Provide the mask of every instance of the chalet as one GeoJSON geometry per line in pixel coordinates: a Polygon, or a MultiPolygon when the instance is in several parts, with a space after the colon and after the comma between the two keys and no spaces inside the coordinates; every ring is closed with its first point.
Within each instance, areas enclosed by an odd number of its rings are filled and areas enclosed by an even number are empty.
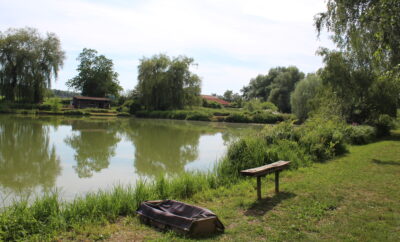
{"type": "Polygon", "coordinates": [[[206,100],[210,102],[215,102],[220,104],[224,106],[226,106],[230,105],[230,103],[215,96],[207,95],[201,95],[201,98],[206,100]]]}
{"type": "Polygon", "coordinates": [[[78,96],[74,96],[72,102],[73,107],[76,108],[101,108],[106,109],[110,108],[111,100],[108,98],[92,97],[78,96]]]}

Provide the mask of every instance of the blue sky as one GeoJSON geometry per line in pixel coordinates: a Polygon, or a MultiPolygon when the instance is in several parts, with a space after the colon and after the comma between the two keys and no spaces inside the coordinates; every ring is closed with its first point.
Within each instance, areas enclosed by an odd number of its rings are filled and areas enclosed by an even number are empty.
{"type": "Polygon", "coordinates": [[[253,78],[259,74],[266,74],[271,67],[295,65],[305,73],[313,72],[322,66],[321,57],[314,55],[319,46],[333,48],[333,45],[324,33],[318,40],[313,23],[313,16],[325,9],[325,1],[321,0],[170,0],[127,1],[121,0],[39,0],[32,1],[20,0],[0,0],[0,32],[9,28],[30,27],[37,28],[41,33],[54,32],[60,38],[67,57],[59,78],[53,83],[52,88],[67,90],[65,82],[76,75],[77,57],[83,48],[92,48],[114,61],[115,70],[119,73],[119,80],[124,89],[133,89],[137,82],[137,67],[141,58],[163,53],[173,56],[184,55],[194,58],[198,66],[192,70],[202,78],[202,94],[221,93],[228,89],[237,92],[253,78]]]}

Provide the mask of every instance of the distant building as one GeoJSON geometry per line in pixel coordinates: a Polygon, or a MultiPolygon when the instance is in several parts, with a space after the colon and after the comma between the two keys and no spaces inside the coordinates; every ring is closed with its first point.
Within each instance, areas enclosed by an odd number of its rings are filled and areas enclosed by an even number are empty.
{"type": "Polygon", "coordinates": [[[106,109],[110,108],[111,100],[108,98],[92,97],[78,96],[74,96],[72,102],[73,107],[76,108],[101,108],[106,109]]]}
{"type": "Polygon", "coordinates": [[[220,104],[224,106],[226,106],[230,105],[230,103],[217,97],[209,95],[201,95],[201,98],[206,100],[210,102],[215,102],[220,104]]]}

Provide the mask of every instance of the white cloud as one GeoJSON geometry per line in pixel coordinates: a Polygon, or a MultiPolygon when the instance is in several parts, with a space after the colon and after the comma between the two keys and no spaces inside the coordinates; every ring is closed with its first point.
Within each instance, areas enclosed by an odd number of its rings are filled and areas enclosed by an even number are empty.
{"type": "Polygon", "coordinates": [[[99,3],[95,1],[71,0],[38,0],[34,1],[12,0],[0,0],[0,8],[3,12],[0,18],[0,28],[32,26],[43,32],[47,31],[54,32],[60,37],[68,58],[65,64],[65,69],[54,87],[65,89],[64,82],[76,74],[74,70],[77,64],[75,58],[83,47],[93,48],[113,59],[117,70],[120,74],[120,80],[124,88],[133,88],[136,81],[138,59],[144,56],[148,56],[162,52],[171,55],[184,54],[195,58],[199,65],[199,72],[203,78],[203,91],[214,92],[220,93],[227,89],[238,90],[260,72],[266,73],[269,68],[279,65],[295,65],[305,72],[313,71],[321,66],[321,59],[314,55],[319,45],[332,46],[324,37],[321,43],[317,41],[313,23],[313,15],[324,10],[324,0],[282,0],[278,1],[254,0],[209,0],[203,1],[173,0],[165,1],[157,0],[134,2],[127,1],[123,4],[103,1],[99,3]]]}

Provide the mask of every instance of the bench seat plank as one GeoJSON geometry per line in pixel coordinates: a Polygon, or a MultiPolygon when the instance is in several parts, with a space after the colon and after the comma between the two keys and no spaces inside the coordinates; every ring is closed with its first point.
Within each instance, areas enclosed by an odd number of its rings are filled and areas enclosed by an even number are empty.
{"type": "Polygon", "coordinates": [[[243,170],[240,173],[243,175],[247,176],[251,176],[255,177],[262,176],[267,174],[272,173],[276,171],[280,171],[285,169],[289,167],[290,161],[279,161],[270,164],[255,168],[254,168],[243,170]]]}

